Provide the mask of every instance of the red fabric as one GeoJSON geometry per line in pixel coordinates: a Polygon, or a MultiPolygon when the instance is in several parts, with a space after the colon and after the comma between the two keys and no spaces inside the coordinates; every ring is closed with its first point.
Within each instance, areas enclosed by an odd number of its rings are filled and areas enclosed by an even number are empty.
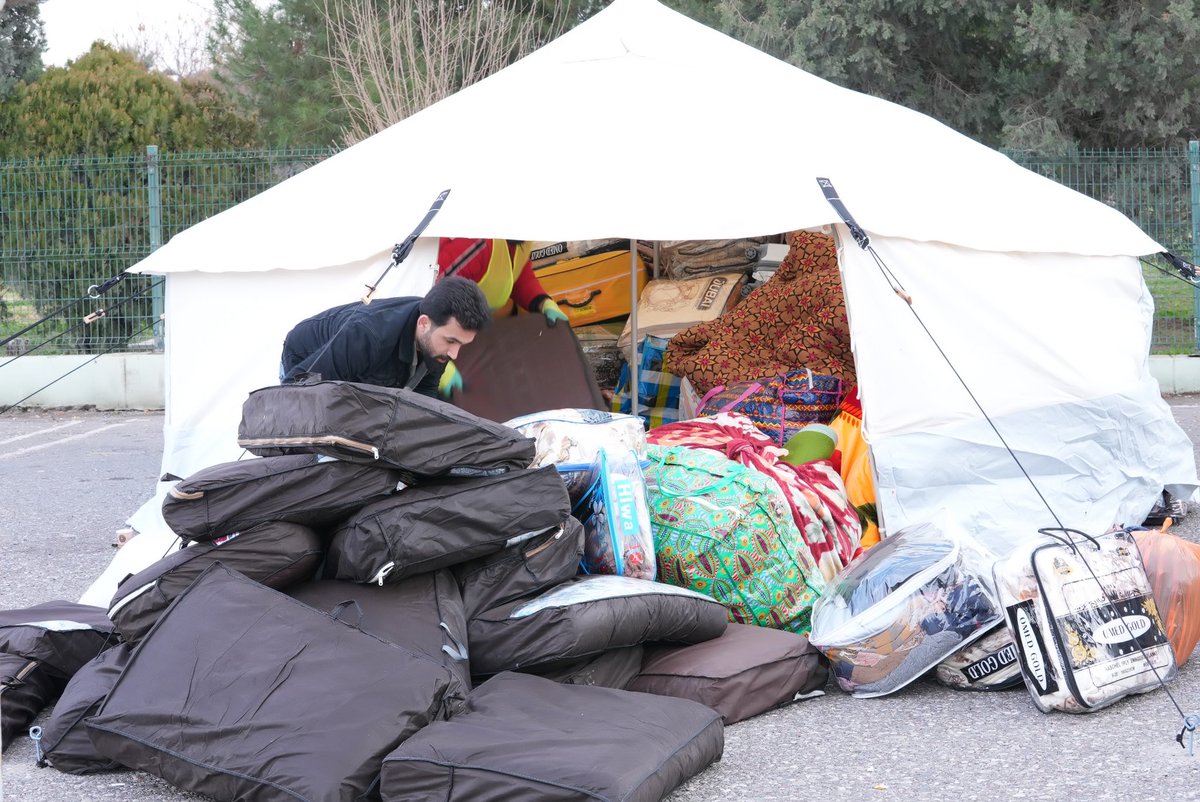
{"type": "MultiPolygon", "coordinates": [[[[455,263],[477,245],[481,246],[453,273],[478,283],[485,274],[492,254],[492,249],[498,244],[509,249],[510,257],[516,248],[504,240],[496,240],[465,238],[441,238],[439,245],[438,262],[439,266],[438,279],[442,278],[455,263]]],[[[529,311],[540,311],[530,307],[537,297],[547,295],[534,272],[531,261],[527,261],[514,276],[512,298],[518,306],[529,311]]]]}
{"type": "Polygon", "coordinates": [[[861,525],[857,513],[850,504],[841,478],[828,460],[820,460],[795,467],[782,461],[787,452],[756,428],[748,418],[736,414],[722,413],[713,416],[692,419],[655,427],[648,432],[647,441],[656,445],[693,447],[714,450],[775,480],[788,504],[794,519],[822,574],[827,580],[831,579],[860,552],[861,525]]]}

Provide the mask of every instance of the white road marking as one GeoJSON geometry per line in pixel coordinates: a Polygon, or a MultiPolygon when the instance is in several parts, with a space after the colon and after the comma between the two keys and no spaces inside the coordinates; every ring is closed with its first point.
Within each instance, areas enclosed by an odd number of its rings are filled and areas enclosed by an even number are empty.
{"type": "Polygon", "coordinates": [[[117,423],[109,424],[86,432],[58,439],[51,442],[28,447],[10,452],[0,453],[0,459],[5,458],[13,457],[87,437],[109,429],[127,425],[134,421],[124,421],[117,423]]]}
{"type": "Polygon", "coordinates": [[[83,423],[83,419],[76,419],[54,426],[12,437],[5,440],[0,440],[0,445],[4,445],[19,440],[37,436],[65,428],[83,423]]]}

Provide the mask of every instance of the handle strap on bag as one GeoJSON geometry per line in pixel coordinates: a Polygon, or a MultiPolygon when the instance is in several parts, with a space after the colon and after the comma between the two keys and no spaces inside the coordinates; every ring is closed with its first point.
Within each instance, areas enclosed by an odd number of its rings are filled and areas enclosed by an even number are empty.
{"type": "Polygon", "coordinates": [[[1096,538],[1080,530],[1066,527],[1043,527],[1038,529],[1039,533],[1055,539],[1065,544],[1073,551],[1077,551],[1077,541],[1070,535],[1077,535],[1081,536],[1091,543],[1097,551],[1101,550],[1101,546],[1096,538]],[[1056,532],[1066,533],[1065,536],[1056,532]]]}
{"type": "Polygon", "coordinates": [[[577,302],[571,302],[567,300],[565,296],[561,299],[557,301],[558,304],[577,309],[582,308],[588,305],[603,292],[599,288],[591,291],[589,295],[584,300],[577,302]]]}
{"type": "Polygon", "coordinates": [[[337,604],[331,609],[330,614],[333,619],[349,625],[357,629],[361,629],[361,625],[365,612],[359,602],[353,599],[348,599],[337,604]],[[356,620],[352,623],[342,617],[344,612],[352,608],[357,612],[356,620]]]}
{"type": "MultiPolygon", "coordinates": [[[[751,395],[763,389],[763,385],[757,381],[753,381],[743,393],[734,400],[717,410],[720,412],[728,412],[742,402],[751,395]]],[[[702,397],[699,408],[703,409],[707,402],[717,394],[727,389],[727,385],[718,385],[712,389],[702,397]]]]}

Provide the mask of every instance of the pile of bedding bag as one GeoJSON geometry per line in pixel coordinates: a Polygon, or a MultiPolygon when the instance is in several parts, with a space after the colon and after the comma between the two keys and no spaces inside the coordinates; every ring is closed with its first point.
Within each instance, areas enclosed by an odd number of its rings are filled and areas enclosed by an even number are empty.
{"type": "Polygon", "coordinates": [[[1168,533],[1120,528],[1096,536],[1065,529],[1047,530],[1001,560],[945,517],[896,531],[863,552],[861,527],[830,457],[829,426],[810,432],[821,448],[782,447],[741,414],[719,413],[645,430],[641,418],[591,409],[548,409],[498,423],[412,392],[344,382],[317,382],[256,390],[245,401],[238,441],[252,456],[201,470],[173,485],[162,515],[181,540],[177,549],[120,583],[107,609],[60,601],[0,614],[0,691],[5,746],[57,698],[44,722],[31,729],[40,763],[71,774],[135,768],[219,800],[660,799],[722,756],[725,725],[823,692],[831,675],[840,689],[861,698],[895,694],[924,676],[957,690],[993,691],[1026,686],[1037,710],[1085,713],[1169,682],[1200,640],[1200,550],[1168,533]]]}
{"type": "MultiPolygon", "coordinates": [[[[516,798],[657,800],[722,756],[725,725],[820,691],[828,680],[828,662],[808,641],[797,610],[811,608],[812,597],[797,593],[773,616],[687,576],[659,582],[645,470],[652,453],[638,419],[590,410],[557,410],[502,425],[406,390],[329,381],[263,388],[244,403],[238,441],[252,456],[204,469],[177,482],[163,503],[163,517],[180,538],[179,548],[120,584],[107,610],[63,601],[0,615],[5,746],[57,698],[47,718],[32,730],[40,763],[73,774],[132,767],[219,800],[463,799],[516,798]]],[[[816,574],[771,568],[779,582],[808,587],[816,574]]]]}

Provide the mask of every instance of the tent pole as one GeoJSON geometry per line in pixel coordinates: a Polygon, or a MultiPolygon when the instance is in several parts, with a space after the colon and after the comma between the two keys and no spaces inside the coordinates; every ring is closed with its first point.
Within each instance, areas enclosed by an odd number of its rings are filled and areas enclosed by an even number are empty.
{"type": "Polygon", "coordinates": [[[631,275],[631,305],[630,322],[631,334],[629,366],[630,380],[629,387],[631,403],[630,407],[632,415],[640,415],[638,361],[638,325],[637,318],[638,294],[638,266],[637,239],[630,239],[631,275]]]}

